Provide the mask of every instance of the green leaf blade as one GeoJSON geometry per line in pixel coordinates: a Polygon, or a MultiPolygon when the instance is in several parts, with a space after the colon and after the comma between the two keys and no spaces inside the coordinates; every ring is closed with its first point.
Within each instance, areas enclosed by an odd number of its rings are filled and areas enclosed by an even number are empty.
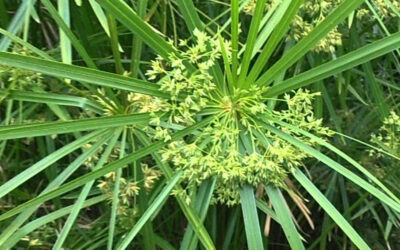
{"type": "Polygon", "coordinates": [[[366,250],[371,249],[353,228],[340,213],[336,209],[331,203],[314,185],[298,168],[293,174],[296,179],[310,194],[318,203],[329,215],[359,249],[364,249],[366,250]]]}
{"type": "Polygon", "coordinates": [[[305,249],[301,241],[301,238],[295,226],[292,218],[291,213],[282,194],[279,189],[267,185],[266,189],[268,196],[273,204],[276,215],[282,227],[291,248],[291,249],[300,250],[305,249]]]}
{"type": "Polygon", "coordinates": [[[241,199],[241,203],[246,233],[248,247],[249,249],[260,250],[264,249],[263,244],[259,223],[255,199],[252,186],[246,185],[239,190],[241,199]]]}
{"type": "Polygon", "coordinates": [[[145,81],[122,76],[116,74],[78,66],[70,65],[58,62],[40,59],[38,58],[13,54],[5,52],[0,52],[0,64],[10,66],[41,73],[52,76],[67,78],[92,84],[135,92],[160,97],[167,98],[170,96],[159,90],[158,85],[145,81]]]}

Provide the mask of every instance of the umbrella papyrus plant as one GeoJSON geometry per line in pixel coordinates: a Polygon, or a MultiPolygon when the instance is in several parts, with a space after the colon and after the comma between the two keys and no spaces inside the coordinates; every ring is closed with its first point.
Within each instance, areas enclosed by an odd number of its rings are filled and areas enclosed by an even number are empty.
{"type": "MultiPolygon", "coordinates": [[[[143,249],[155,249],[155,245],[163,244],[162,239],[155,242],[153,221],[170,194],[174,196],[188,222],[180,249],[196,249],[199,240],[206,249],[215,249],[215,242],[203,224],[211,203],[226,206],[241,206],[249,249],[264,249],[257,207],[280,224],[292,249],[304,249],[302,237],[298,231],[294,217],[283,194],[287,191],[298,206],[306,210],[297,189],[303,188],[343,231],[355,246],[363,250],[370,248],[352,226],[306,175],[304,165],[313,158],[321,163],[321,167],[329,168],[348,179],[386,205],[396,213],[400,212],[399,199],[375,177],[349,156],[330,143],[333,133],[315,113],[313,102],[322,94],[312,91],[309,86],[390,53],[400,47],[400,33],[390,34],[350,52],[304,70],[296,66],[311,53],[324,51],[330,53],[342,42],[325,45],[327,37],[339,37],[337,27],[354,15],[363,0],[337,1],[321,19],[310,24],[309,30],[300,34],[295,31],[299,15],[307,15],[307,3],[297,0],[267,1],[244,1],[234,0],[227,2],[230,25],[218,25],[214,28],[202,21],[193,0],[177,0],[173,2],[183,16],[190,34],[189,38],[166,38],[146,21],[147,1],[136,1],[135,10],[126,2],[119,0],[88,1],[110,40],[116,73],[103,71],[71,29],[67,13],[70,7],[58,2],[57,9],[49,0],[41,0],[43,5],[60,29],[62,36],[60,40],[62,63],[17,36],[15,30],[0,30],[4,36],[25,49],[20,53],[0,52],[0,63],[9,83],[0,90],[1,101],[15,100],[21,102],[45,103],[61,120],[9,125],[9,121],[0,127],[0,138],[4,144],[20,138],[27,138],[70,135],[71,141],[6,181],[0,187],[0,197],[4,197],[65,156],[77,151],[79,156],[69,162],[39,195],[1,214],[0,219],[11,221],[0,233],[0,245],[10,248],[26,235],[50,221],[68,215],[54,243],[53,249],[61,249],[78,219],[79,212],[86,207],[106,200],[110,200],[109,227],[102,241],[109,248],[126,249],[140,232],[143,237],[143,249]],[[74,190],[79,190],[75,203],[27,223],[29,219],[43,204],[63,197],[74,190]],[[29,79],[47,76],[68,88],[74,94],[49,92],[45,80],[35,87],[16,88],[13,79],[29,79]],[[134,48],[131,52],[129,73],[124,72],[121,54],[126,58],[126,51],[119,43],[117,22],[132,34],[134,48]],[[140,65],[142,46],[148,46],[156,54],[147,66],[140,65]],[[252,16],[245,16],[249,21],[246,35],[242,34],[239,21],[243,8],[252,16]],[[137,218],[120,227],[118,218],[131,211],[137,218]],[[80,107],[84,114],[80,118],[69,115],[66,107],[80,107]],[[73,174],[83,164],[89,165],[87,172],[79,177],[73,174]],[[73,57],[81,58],[87,67],[70,64],[73,57]],[[94,190],[99,190],[104,194],[88,199],[94,190]],[[346,165],[337,161],[326,152],[345,161],[346,165]],[[263,201],[266,197],[272,205],[273,211],[263,201]],[[164,180],[154,187],[154,182],[159,179],[164,180]],[[286,183],[297,183],[296,189],[286,183]],[[70,47],[74,48],[76,55],[71,54],[70,47]],[[256,199],[255,189],[261,190],[256,199]],[[101,180],[99,185],[94,185],[97,179],[101,180]]],[[[380,105],[379,109],[383,115],[388,112],[386,105],[380,105]]],[[[32,5],[21,10],[30,11],[35,1],[30,1],[32,5]]]]}

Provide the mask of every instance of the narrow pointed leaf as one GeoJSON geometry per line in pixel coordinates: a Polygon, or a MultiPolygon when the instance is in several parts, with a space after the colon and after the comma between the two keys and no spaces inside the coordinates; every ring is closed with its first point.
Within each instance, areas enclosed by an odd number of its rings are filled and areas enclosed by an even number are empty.
{"type": "Polygon", "coordinates": [[[244,82],[247,76],[250,63],[259,28],[266,2],[266,0],[260,0],[256,1],[256,6],[254,14],[251,22],[250,27],[249,33],[246,42],[246,46],[242,62],[238,81],[238,85],[242,87],[244,86],[244,82]]]}
{"type": "Polygon", "coordinates": [[[345,0],[342,4],[338,6],[335,10],[310,32],[308,36],[304,38],[299,42],[278,61],[261,76],[256,82],[258,84],[269,84],[280,75],[281,72],[286,70],[291,66],[303,56],[311,49],[334,28],[344,20],[355,9],[365,0],[345,0]]]}
{"type": "Polygon", "coordinates": [[[183,15],[185,21],[191,33],[196,28],[197,28],[202,31],[203,24],[201,21],[199,16],[194,5],[193,0],[176,0],[176,2],[179,7],[179,8],[183,15]]]}
{"type": "Polygon", "coordinates": [[[370,248],[354,229],[346,220],[342,215],[331,203],[314,185],[298,168],[293,174],[296,179],[308,192],[318,203],[325,211],[336,223],[345,233],[350,239],[359,249],[363,249],[368,250],[370,248]]]}
{"type": "Polygon", "coordinates": [[[148,123],[150,119],[150,114],[131,114],[129,115],[118,115],[107,117],[96,118],[92,118],[68,121],[54,122],[37,123],[22,125],[14,125],[4,126],[0,127],[0,140],[39,136],[68,133],[80,131],[87,131],[100,129],[107,128],[117,127],[141,123],[148,123]]]}
{"type": "Polygon", "coordinates": [[[5,65],[20,68],[37,72],[52,76],[67,78],[92,84],[126,90],[139,93],[168,98],[168,94],[161,92],[156,84],[111,73],[78,66],[69,65],[62,63],[32,57],[13,54],[5,52],[0,52],[0,65],[5,65]]]}
{"type": "Polygon", "coordinates": [[[287,141],[306,153],[314,157],[324,163],[331,168],[350,180],[354,183],[370,193],[372,195],[388,205],[396,211],[400,212],[400,204],[389,197],[381,191],[360,177],[344,167],[340,164],[324,154],[298,140],[292,136],[270,125],[263,123],[262,125],[270,131],[283,139],[287,141]]]}
{"type": "Polygon", "coordinates": [[[281,5],[277,11],[283,12],[282,14],[278,12],[277,14],[279,15],[280,21],[276,26],[273,31],[270,37],[266,43],[261,53],[252,67],[248,77],[246,81],[247,85],[252,84],[257,78],[262,71],[268,61],[270,57],[273,53],[275,51],[276,47],[286,33],[289,26],[292,22],[300,7],[304,0],[286,0],[281,5]]]}
{"type": "Polygon", "coordinates": [[[43,92],[36,92],[17,90],[8,90],[0,89],[0,98],[10,99],[29,102],[43,103],[60,105],[71,106],[89,109],[97,113],[102,113],[102,106],[97,103],[87,99],[88,98],[81,97],[62,94],[49,93],[43,92]]]}
{"type": "Polygon", "coordinates": [[[148,45],[164,58],[167,58],[169,54],[174,53],[175,49],[158,33],[147,23],[141,18],[124,2],[120,0],[97,0],[98,3],[107,11],[111,13],[123,24],[132,32],[139,37],[148,45]]]}
{"type": "Polygon", "coordinates": [[[253,188],[248,185],[242,187],[239,191],[241,199],[241,203],[244,222],[248,247],[250,249],[256,250],[260,250],[264,249],[263,244],[260,228],[256,205],[253,188]]]}
{"type": "MultiPolygon", "coordinates": [[[[331,61],[323,64],[287,80],[283,81],[278,84],[271,87],[267,90],[266,96],[271,97],[284,93],[291,90],[299,88],[326,78],[336,74],[353,68],[356,66],[388,53],[400,47],[400,31],[390,36],[377,41],[363,47],[331,61]]],[[[259,80],[259,84],[264,84],[268,82],[259,80]]]]}
{"type": "MultiPolygon", "coordinates": [[[[97,141],[90,149],[85,151],[63,170],[54,180],[49,183],[46,187],[40,194],[44,194],[58,187],[68,179],[88,158],[93,156],[97,151],[110,137],[105,136],[105,137],[97,141]]],[[[38,205],[30,207],[26,209],[13,220],[3,231],[0,236],[0,245],[8,241],[8,240],[19,227],[38,209],[39,203],[38,205]]],[[[48,156],[50,158],[58,156],[54,153],[48,156]]],[[[34,170],[30,168],[29,171],[34,170]]]]}
{"type": "Polygon", "coordinates": [[[104,131],[97,131],[82,137],[63,147],[54,152],[50,155],[44,158],[6,182],[0,186],[0,198],[4,196],[40,172],[55,162],[63,157],[79,148],[98,137],[104,133],[104,131]]]}
{"type": "Polygon", "coordinates": [[[324,140],[308,132],[296,127],[281,121],[274,119],[272,119],[274,122],[291,130],[297,133],[303,134],[304,136],[308,137],[312,140],[325,147],[329,149],[348,162],[356,168],[374,183],[387,193],[389,196],[400,204],[400,199],[392,192],[378,179],[366,169],[353,159],[345,153],[324,140]]]}
{"type": "MultiPolygon", "coordinates": [[[[79,213],[83,206],[88,195],[94,184],[95,180],[92,180],[84,185],[74,205],[74,206],[65,223],[53,246],[53,250],[60,250],[64,243],[75,221],[79,214],[79,213]]],[[[122,129],[117,129],[114,133],[104,152],[103,151],[99,160],[94,168],[94,170],[101,168],[105,163],[110,155],[116,144],[122,129]]]]}
{"type": "MultiPolygon", "coordinates": [[[[3,246],[6,249],[11,249],[16,244],[24,237],[34,231],[43,226],[67,215],[72,211],[73,205],[71,205],[60,209],[38,218],[28,223],[11,236],[3,246]]],[[[94,205],[104,201],[107,199],[107,195],[99,195],[99,196],[86,200],[81,208],[86,208],[94,205]]]]}
{"type": "Polygon", "coordinates": [[[267,186],[266,189],[268,195],[274,207],[274,210],[288,241],[291,248],[298,250],[305,249],[301,241],[301,238],[296,228],[292,218],[291,213],[282,194],[279,189],[275,188],[276,187],[267,186]]]}

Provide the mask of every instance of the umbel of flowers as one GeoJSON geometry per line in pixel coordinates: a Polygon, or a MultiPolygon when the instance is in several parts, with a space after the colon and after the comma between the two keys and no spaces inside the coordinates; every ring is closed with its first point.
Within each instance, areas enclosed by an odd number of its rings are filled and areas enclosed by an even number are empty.
{"type": "MultiPolygon", "coordinates": [[[[0,65],[0,87],[9,89],[32,90],[45,89],[45,84],[43,84],[43,78],[42,74],[13,67],[0,65]]],[[[13,52],[19,54],[23,55],[32,56],[32,53],[26,49],[18,46],[13,47],[13,52]]]]}
{"type": "MultiPolygon", "coordinates": [[[[312,109],[312,99],[319,93],[311,93],[303,89],[285,95],[283,99],[278,101],[282,102],[283,109],[276,111],[268,108],[266,104],[269,99],[263,97],[269,88],[254,86],[247,89],[236,88],[222,90],[216,86],[210,70],[221,56],[222,50],[230,51],[230,44],[224,40],[222,43],[195,29],[193,42],[183,40],[179,41],[179,51],[184,51],[178,56],[173,54],[166,60],[159,57],[152,63],[151,68],[147,73],[148,79],[157,81],[162,90],[170,94],[170,99],[162,99],[135,94],[129,96],[134,102],[135,110],[141,112],[153,112],[153,118],[150,126],[146,127],[146,132],[155,140],[170,141],[172,133],[195,123],[206,116],[214,116],[210,123],[194,132],[193,136],[186,137],[182,140],[172,142],[161,151],[163,161],[172,163],[175,168],[183,171],[183,178],[188,190],[199,185],[205,180],[211,178],[216,178],[216,185],[213,200],[229,205],[233,205],[239,202],[239,195],[238,190],[242,185],[249,184],[256,187],[261,183],[277,186],[283,186],[288,173],[298,166],[302,165],[307,155],[290,144],[273,134],[258,123],[259,118],[268,122],[268,118],[274,118],[291,124],[311,132],[326,136],[331,135],[331,131],[321,125],[321,121],[314,117],[312,109]]],[[[314,144],[310,140],[282,127],[280,129],[309,145],[314,144]]]]}
{"type": "MultiPolygon", "coordinates": [[[[372,135],[371,141],[387,151],[393,155],[400,156],[400,117],[395,111],[391,111],[389,116],[384,119],[382,127],[379,130],[377,134],[372,135]]],[[[383,157],[385,155],[372,149],[371,154],[375,154],[379,157],[383,157]]]]}
{"type": "Polygon", "coordinates": [[[400,156],[400,118],[399,114],[395,111],[391,111],[389,115],[385,118],[382,125],[377,132],[372,134],[371,141],[374,145],[378,147],[373,149],[369,151],[369,159],[366,165],[370,167],[377,177],[383,180],[391,178],[397,178],[399,172],[398,169],[398,163],[400,156]],[[372,162],[371,159],[375,159],[372,162]]]}

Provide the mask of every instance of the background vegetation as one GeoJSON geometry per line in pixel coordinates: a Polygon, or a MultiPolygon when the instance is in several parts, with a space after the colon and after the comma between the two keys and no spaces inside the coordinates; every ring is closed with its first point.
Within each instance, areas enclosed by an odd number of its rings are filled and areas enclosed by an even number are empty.
{"type": "Polygon", "coordinates": [[[0,5],[0,249],[325,249],[400,249],[400,202],[399,198],[400,116],[399,106],[400,4],[395,0],[74,0],[5,0],[0,5]]]}

